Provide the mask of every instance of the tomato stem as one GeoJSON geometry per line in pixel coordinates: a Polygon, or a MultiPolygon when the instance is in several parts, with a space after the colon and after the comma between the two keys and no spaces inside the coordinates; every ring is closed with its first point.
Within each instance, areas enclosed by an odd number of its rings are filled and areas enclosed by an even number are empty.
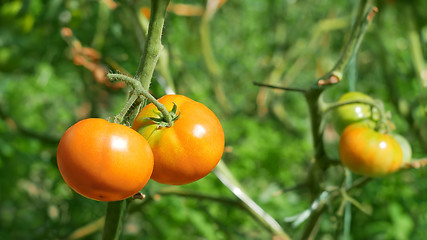
{"type": "Polygon", "coordinates": [[[102,240],[118,240],[120,236],[122,228],[123,221],[124,215],[127,205],[127,200],[122,200],[120,201],[108,202],[107,207],[107,211],[105,219],[104,229],[102,237],[102,240]]]}
{"type": "Polygon", "coordinates": [[[151,0],[151,13],[148,31],[147,40],[145,44],[144,52],[141,57],[136,76],[142,84],[145,89],[149,89],[154,70],[156,66],[158,60],[160,56],[160,53],[163,48],[161,41],[162,33],[165,20],[166,12],[167,8],[169,4],[170,0],[151,0]]]}
{"type": "MultiPolygon", "coordinates": [[[[134,94],[132,94],[128,100],[125,105],[122,109],[119,114],[114,117],[114,122],[117,123],[122,124],[124,121],[125,117],[138,97],[138,95],[134,94]]],[[[127,122],[126,124],[128,124],[127,122]]]]}
{"type": "Polygon", "coordinates": [[[111,74],[111,73],[106,76],[113,82],[118,81],[122,81],[131,86],[134,90],[137,95],[141,95],[145,97],[151,102],[155,105],[162,114],[167,123],[168,128],[169,127],[173,126],[173,120],[171,115],[164,105],[157,101],[157,99],[152,96],[142,85],[137,79],[121,74],[111,74]]]}

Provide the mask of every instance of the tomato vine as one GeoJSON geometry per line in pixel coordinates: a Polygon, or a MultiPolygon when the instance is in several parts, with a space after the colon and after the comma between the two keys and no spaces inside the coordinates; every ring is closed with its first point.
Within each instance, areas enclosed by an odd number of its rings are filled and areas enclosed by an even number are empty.
{"type": "MultiPolygon", "coordinates": [[[[124,113],[123,117],[119,117],[120,121],[131,121],[139,111],[140,105],[144,101],[138,94],[149,88],[154,70],[159,57],[162,46],[161,40],[163,28],[165,20],[166,12],[170,0],[151,0],[152,12],[148,32],[147,41],[143,52],[141,58],[136,75],[143,88],[136,89],[140,91],[134,92],[132,97],[131,97],[125,107],[130,107],[124,113]],[[130,109],[133,111],[128,111],[130,109]]],[[[114,240],[119,239],[123,218],[127,205],[127,200],[123,200],[118,202],[108,202],[103,235],[102,240],[114,240]]],[[[170,117],[169,113],[164,113],[165,115],[170,117]]]]}

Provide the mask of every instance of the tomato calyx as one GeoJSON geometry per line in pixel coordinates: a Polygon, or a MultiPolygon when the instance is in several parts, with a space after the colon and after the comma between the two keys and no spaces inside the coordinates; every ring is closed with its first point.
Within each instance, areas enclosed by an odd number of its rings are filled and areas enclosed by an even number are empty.
{"type": "Polygon", "coordinates": [[[180,113],[176,104],[174,103],[173,102],[173,107],[171,111],[169,113],[171,117],[171,122],[168,122],[167,118],[163,113],[158,110],[155,110],[154,112],[157,116],[158,117],[153,117],[145,118],[152,121],[156,124],[158,129],[162,128],[171,127],[173,126],[174,122],[180,118],[180,113]]]}

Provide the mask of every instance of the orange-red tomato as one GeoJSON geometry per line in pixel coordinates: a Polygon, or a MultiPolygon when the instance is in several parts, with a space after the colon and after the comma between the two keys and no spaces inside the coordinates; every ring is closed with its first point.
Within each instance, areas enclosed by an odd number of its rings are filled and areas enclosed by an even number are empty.
{"type": "Polygon", "coordinates": [[[132,129],[128,127],[101,119],[93,118],[80,121],[69,128],[62,137],[58,146],[57,157],[58,168],[66,183],[74,190],[85,197],[101,201],[116,201],[125,199],[137,193],[144,187],[150,178],[153,168],[153,155],[148,143],[142,136],[132,129]]]}
{"type": "Polygon", "coordinates": [[[193,182],[205,176],[214,169],[222,156],[224,148],[224,133],[221,124],[213,112],[204,105],[189,98],[181,95],[166,95],[157,100],[161,103],[171,112],[174,102],[177,106],[177,111],[180,115],[172,127],[161,127],[153,121],[147,118],[157,117],[158,110],[152,103],[143,108],[133,123],[133,129],[138,130],[148,141],[152,149],[154,156],[154,169],[151,178],[159,183],[175,185],[180,185],[193,182]]]}
{"type": "Polygon", "coordinates": [[[363,175],[375,177],[376,176],[382,176],[395,171],[399,169],[402,163],[403,154],[398,142],[390,135],[379,133],[366,126],[358,124],[352,124],[344,130],[341,136],[339,146],[339,152],[342,163],[352,171],[363,175]]]}

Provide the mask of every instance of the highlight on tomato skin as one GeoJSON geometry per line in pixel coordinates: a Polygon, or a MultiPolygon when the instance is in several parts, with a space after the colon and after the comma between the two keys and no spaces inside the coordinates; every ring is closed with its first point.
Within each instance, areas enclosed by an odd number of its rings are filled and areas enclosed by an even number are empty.
{"type": "Polygon", "coordinates": [[[340,139],[339,150],[340,158],[344,166],[345,166],[354,172],[363,175],[373,177],[380,177],[395,172],[402,166],[403,156],[402,150],[398,142],[390,135],[380,133],[366,126],[359,124],[353,124],[344,129],[340,139]]]}
{"type": "Polygon", "coordinates": [[[148,143],[142,136],[132,129],[128,127],[101,119],[93,118],[89,118],[78,122],[69,128],[62,136],[58,146],[57,155],[57,160],[58,168],[65,182],[76,192],[90,199],[101,201],[119,201],[130,197],[139,192],[146,184],[150,178],[153,168],[153,155],[148,143]]]}
{"type": "Polygon", "coordinates": [[[142,109],[133,124],[132,128],[136,130],[147,139],[152,149],[154,157],[154,169],[151,177],[154,181],[165,184],[176,185],[181,185],[190,183],[198,180],[204,177],[212,171],[221,159],[224,150],[225,140],[223,128],[215,114],[208,108],[202,104],[182,95],[166,95],[157,100],[166,107],[168,111],[172,110],[174,103],[177,107],[177,113],[179,117],[174,123],[172,127],[160,127],[158,123],[154,122],[149,118],[156,118],[157,109],[152,103],[142,109]]]}

